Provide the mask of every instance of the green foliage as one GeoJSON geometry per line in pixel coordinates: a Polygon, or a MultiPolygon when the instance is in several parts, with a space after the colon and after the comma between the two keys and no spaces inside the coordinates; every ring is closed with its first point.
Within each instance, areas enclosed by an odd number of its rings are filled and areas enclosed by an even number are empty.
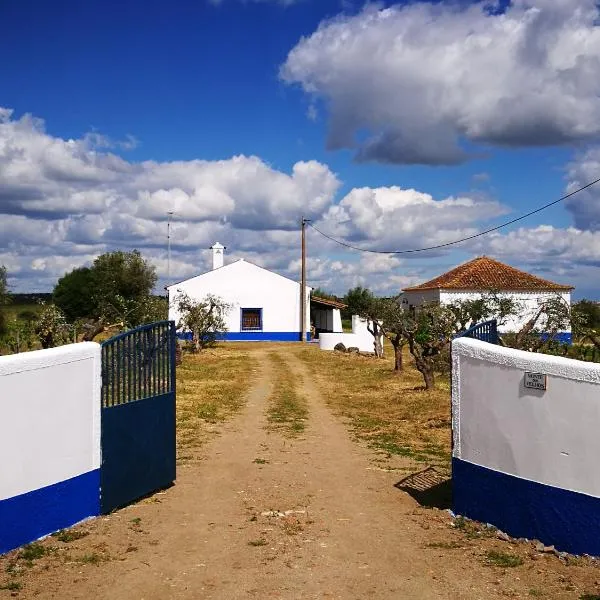
{"type": "Polygon", "coordinates": [[[232,306],[226,303],[220,298],[210,294],[200,300],[193,300],[187,294],[183,293],[176,298],[177,309],[181,316],[177,327],[192,332],[194,348],[198,350],[215,344],[217,333],[227,331],[225,316],[232,306]]]}
{"type": "MultiPolygon", "coordinates": [[[[449,351],[450,343],[455,334],[479,322],[494,318],[500,323],[519,313],[520,308],[514,300],[490,291],[475,299],[458,302],[443,306],[438,303],[429,303],[408,311],[403,305],[401,296],[393,298],[375,298],[369,291],[362,288],[355,288],[358,300],[355,304],[357,314],[367,319],[370,324],[369,330],[373,332],[377,327],[392,344],[395,354],[395,371],[402,371],[402,347],[407,343],[414,359],[416,368],[422,373],[426,389],[435,387],[435,372],[448,373],[450,364],[449,351]]],[[[557,316],[556,323],[562,322],[557,316]]]]}
{"type": "Polygon", "coordinates": [[[371,311],[380,324],[381,329],[386,338],[390,341],[394,349],[395,357],[395,371],[403,371],[402,356],[402,349],[407,341],[404,331],[406,312],[404,308],[400,297],[395,298],[390,298],[374,299],[372,305],[371,311]]]}
{"type": "Polygon", "coordinates": [[[34,542],[24,546],[19,552],[18,557],[19,558],[29,562],[39,559],[48,554],[52,551],[52,548],[41,544],[36,542],[34,542]]]}
{"type": "MultiPolygon", "coordinates": [[[[7,279],[7,271],[5,266],[0,265],[0,306],[9,303],[9,298],[7,279]]],[[[4,312],[0,311],[0,335],[6,334],[7,329],[7,318],[4,312]]]]}
{"type": "Polygon", "coordinates": [[[9,581],[5,584],[0,585],[0,590],[5,590],[14,592],[18,591],[22,589],[22,585],[20,582],[16,581],[12,580],[14,581],[9,581]]]}
{"type": "Polygon", "coordinates": [[[89,535],[89,531],[79,530],[60,530],[60,531],[53,533],[52,537],[64,543],[69,543],[83,538],[89,535]]]}
{"type": "Polygon", "coordinates": [[[600,330],[600,303],[584,299],[583,299],[573,305],[572,310],[573,315],[577,316],[582,327],[594,330],[600,330]]]}
{"type": "Polygon", "coordinates": [[[311,296],[326,299],[337,301],[339,301],[338,297],[335,295],[320,288],[316,288],[311,291],[311,296]]]}
{"type": "Polygon", "coordinates": [[[35,331],[34,331],[37,315],[35,313],[35,318],[31,320],[27,320],[15,318],[6,320],[2,338],[3,346],[11,353],[17,353],[33,349],[36,339],[35,331]]]}
{"type": "Polygon", "coordinates": [[[154,266],[144,259],[138,250],[130,252],[116,251],[103,254],[96,258],[92,267],[75,269],[61,278],[54,289],[53,296],[54,301],[70,323],[80,319],[90,319],[107,324],[118,324],[124,328],[130,328],[151,321],[165,319],[167,311],[166,300],[160,300],[150,294],[157,280],[154,266]]]}
{"type": "Polygon", "coordinates": [[[358,286],[349,290],[344,297],[343,301],[347,306],[347,308],[342,310],[342,314],[343,318],[351,318],[354,314],[363,316],[371,307],[374,300],[374,295],[370,290],[361,286],[358,286]]]}
{"type": "Polygon", "coordinates": [[[10,298],[9,294],[9,290],[7,280],[7,270],[4,265],[0,265],[0,305],[7,304],[10,298]]]}
{"type": "Polygon", "coordinates": [[[508,346],[533,352],[548,352],[555,344],[559,333],[571,328],[575,331],[581,331],[580,317],[572,311],[569,303],[557,294],[542,303],[534,314],[518,333],[511,335],[502,336],[502,343],[508,346]]]}
{"type": "Polygon", "coordinates": [[[454,315],[456,320],[455,331],[458,332],[464,331],[474,325],[483,321],[494,319],[501,325],[505,323],[508,318],[517,315],[522,312],[522,307],[513,298],[502,295],[492,289],[482,294],[479,298],[469,299],[455,302],[447,305],[454,315]]]}
{"type": "Polygon", "coordinates": [[[17,314],[17,319],[26,323],[31,324],[37,320],[39,316],[39,311],[30,309],[26,309],[24,310],[20,310],[17,314]]]}
{"type": "Polygon", "coordinates": [[[98,308],[96,284],[93,270],[87,267],[77,268],[61,277],[54,289],[53,294],[53,301],[55,305],[59,307],[69,322],[73,322],[77,319],[82,318],[93,318],[98,316],[98,308]]]}
{"type": "Polygon", "coordinates": [[[98,305],[98,317],[110,322],[118,322],[127,327],[134,327],[145,322],[146,310],[145,306],[149,299],[157,278],[154,266],[144,259],[139,251],[135,250],[131,252],[118,251],[106,253],[96,258],[92,267],[94,276],[96,294],[95,299],[98,305]]]}
{"type": "Polygon", "coordinates": [[[166,320],[168,319],[168,300],[166,297],[153,295],[146,296],[146,298],[141,307],[140,313],[144,323],[149,323],[166,320]]]}
{"type": "Polygon", "coordinates": [[[367,309],[361,315],[379,324],[380,329],[391,342],[395,349],[396,356],[395,370],[402,370],[401,359],[401,350],[403,345],[407,344],[414,359],[416,368],[423,376],[426,389],[434,388],[435,384],[436,359],[444,349],[448,347],[457,327],[455,314],[450,308],[442,306],[437,303],[425,304],[414,310],[407,310],[402,306],[401,297],[391,299],[373,299],[367,309]]]}
{"type": "MultiPolygon", "coordinates": [[[[600,362],[600,348],[592,344],[575,343],[571,345],[556,341],[552,341],[545,345],[543,349],[544,353],[573,359],[588,362],[600,362]]],[[[514,338],[514,335],[502,336],[507,338],[505,344],[511,347],[511,342],[514,338]]]]}
{"type": "Polygon", "coordinates": [[[54,305],[44,305],[40,314],[39,319],[35,325],[35,333],[44,349],[50,348],[66,344],[71,341],[72,331],[66,320],[64,315],[60,309],[54,305]]]}
{"type": "Polygon", "coordinates": [[[516,567],[523,564],[523,559],[517,555],[494,550],[489,550],[486,554],[486,562],[491,565],[508,568],[516,567]]]}

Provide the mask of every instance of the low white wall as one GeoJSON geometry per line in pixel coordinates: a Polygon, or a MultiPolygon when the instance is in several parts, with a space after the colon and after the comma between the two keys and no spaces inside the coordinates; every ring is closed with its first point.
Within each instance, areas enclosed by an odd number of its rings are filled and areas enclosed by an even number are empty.
{"type": "Polygon", "coordinates": [[[518,537],[536,538],[568,551],[600,554],[600,470],[598,466],[600,447],[600,365],[553,356],[519,351],[460,337],[452,343],[453,369],[452,396],[453,450],[453,477],[455,510],[470,517],[489,522],[518,537]],[[546,390],[525,388],[525,376],[527,372],[545,374],[546,390]]]}
{"type": "Polygon", "coordinates": [[[95,514],[99,512],[100,418],[101,361],[99,344],[89,342],[8,356],[0,357],[0,507],[0,552],[95,514]],[[6,527],[3,518],[11,521],[10,527],[6,527]]]}
{"type": "Polygon", "coordinates": [[[362,352],[374,353],[374,338],[367,328],[367,322],[356,315],[352,316],[352,333],[321,333],[319,336],[319,346],[321,350],[332,351],[338,343],[343,343],[347,348],[356,347],[362,352]]]}
{"type": "Polygon", "coordinates": [[[597,465],[600,454],[600,365],[506,348],[471,339],[461,338],[453,342],[453,362],[454,456],[493,469],[541,483],[566,488],[600,497],[600,470],[597,465]],[[547,375],[547,391],[541,391],[524,388],[524,372],[539,372],[547,375]]]}
{"type": "Polygon", "coordinates": [[[337,333],[338,332],[343,332],[343,328],[342,324],[341,313],[340,309],[334,308],[333,311],[333,327],[332,331],[337,333]]]}

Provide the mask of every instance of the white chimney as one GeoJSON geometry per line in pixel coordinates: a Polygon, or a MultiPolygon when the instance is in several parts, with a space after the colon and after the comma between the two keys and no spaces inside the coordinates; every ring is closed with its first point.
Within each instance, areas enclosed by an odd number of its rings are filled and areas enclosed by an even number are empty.
{"type": "Polygon", "coordinates": [[[211,248],[213,255],[213,270],[222,267],[224,264],[224,251],[226,248],[217,241],[211,248]]]}

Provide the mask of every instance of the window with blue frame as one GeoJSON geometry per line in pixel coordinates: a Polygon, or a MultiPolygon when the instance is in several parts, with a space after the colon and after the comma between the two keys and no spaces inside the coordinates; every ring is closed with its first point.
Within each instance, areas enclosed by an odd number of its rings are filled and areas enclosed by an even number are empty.
{"type": "Polygon", "coordinates": [[[241,308],[241,331],[262,331],[262,308],[241,308]]]}

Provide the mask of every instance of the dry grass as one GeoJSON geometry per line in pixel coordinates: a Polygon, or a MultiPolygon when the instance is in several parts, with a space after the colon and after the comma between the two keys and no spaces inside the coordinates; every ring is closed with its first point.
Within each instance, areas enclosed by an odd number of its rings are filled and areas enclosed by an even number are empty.
{"type": "Polygon", "coordinates": [[[325,399],[337,414],[347,418],[356,436],[389,456],[398,455],[443,468],[449,468],[451,445],[450,392],[448,379],[437,378],[437,390],[424,391],[422,376],[413,366],[408,351],[404,355],[405,371],[399,375],[394,373],[392,347],[386,346],[386,358],[380,360],[370,356],[319,351],[315,346],[298,350],[299,355],[309,367],[325,399]]]}
{"type": "Polygon", "coordinates": [[[186,451],[199,446],[215,432],[215,426],[240,410],[245,403],[245,395],[251,383],[257,362],[245,348],[228,344],[224,344],[214,348],[204,350],[196,354],[184,354],[183,362],[177,369],[177,417],[178,457],[180,461],[189,458],[186,451]]]}
{"type": "Polygon", "coordinates": [[[295,437],[304,431],[308,413],[306,399],[296,392],[296,377],[290,370],[289,366],[279,353],[273,352],[268,355],[273,366],[274,380],[273,391],[269,400],[268,418],[269,428],[278,431],[287,437],[295,437]]]}

